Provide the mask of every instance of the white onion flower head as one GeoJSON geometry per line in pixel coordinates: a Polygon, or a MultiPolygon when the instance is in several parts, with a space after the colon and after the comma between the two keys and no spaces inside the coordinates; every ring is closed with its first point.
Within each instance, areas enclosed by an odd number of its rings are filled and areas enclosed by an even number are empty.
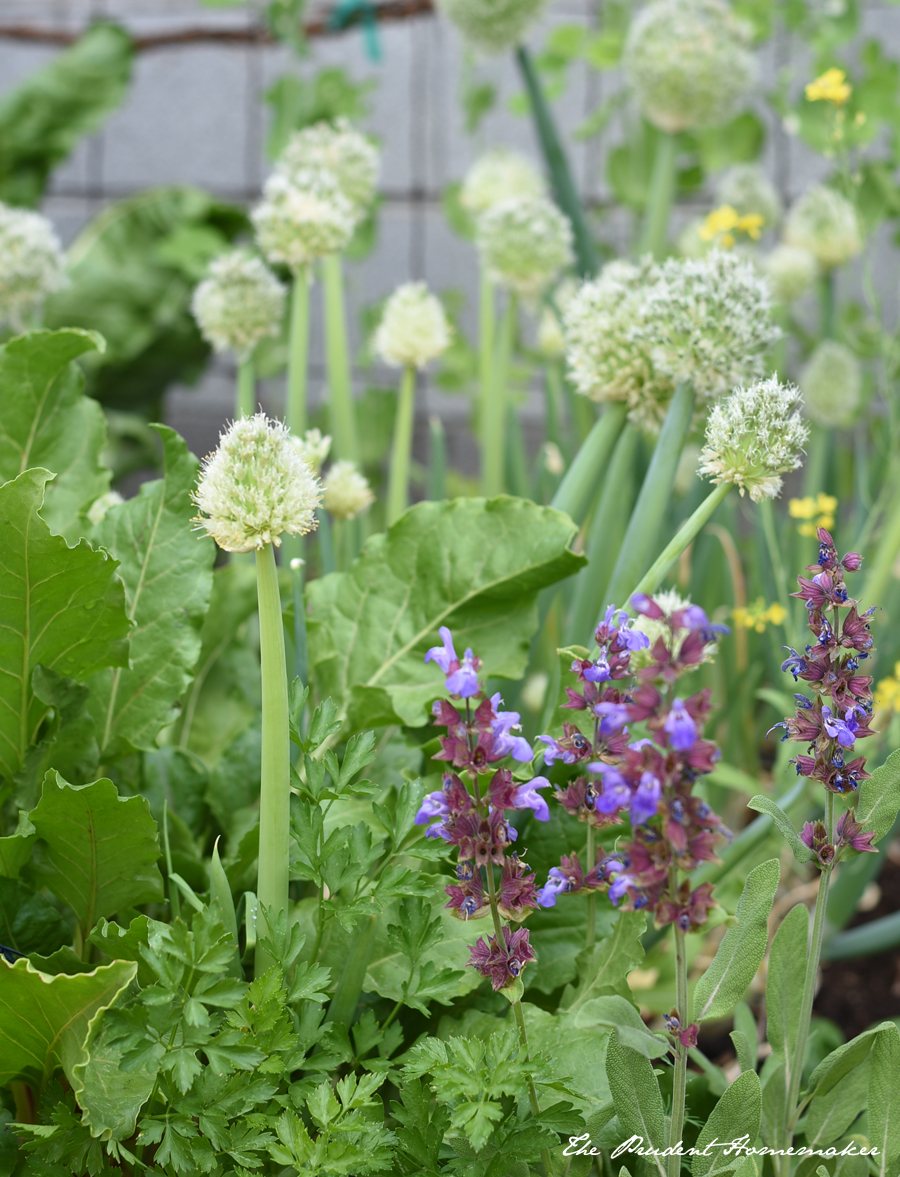
{"type": "Polygon", "coordinates": [[[530,24],[539,17],[548,0],[438,0],[439,8],[458,29],[465,40],[475,48],[488,55],[501,53],[517,44],[530,24]]]}
{"type": "Polygon", "coordinates": [[[60,242],[49,220],[39,213],[9,206],[0,202],[0,321],[7,322],[14,331],[24,330],[30,317],[40,311],[47,297],[66,285],[65,264],[60,242]]]}
{"type": "Polygon", "coordinates": [[[647,427],[660,416],[656,406],[670,397],[674,387],[666,377],[659,379],[653,369],[652,358],[639,330],[646,293],[659,279],[659,269],[648,257],[638,266],[622,260],[608,263],[596,279],[583,283],[564,311],[564,331],[568,372],[575,389],[596,402],[620,401],[627,404],[632,422],[647,427]]]}
{"type": "Polygon", "coordinates": [[[819,343],[801,372],[799,380],[807,413],[812,420],[826,427],[845,427],[851,424],[860,408],[862,397],[862,373],[858,359],[850,349],[838,341],[827,339],[819,343]]]}
{"type": "Polygon", "coordinates": [[[236,421],[221,435],[218,449],[204,461],[197,488],[193,498],[201,513],[197,521],[225,551],[249,552],[263,549],[269,543],[280,546],[282,534],[303,535],[317,527],[315,511],[321,500],[319,481],[292,441],[289,429],[260,412],[254,416],[236,421]]]}
{"type": "Polygon", "coordinates": [[[815,185],[805,192],[789,211],[784,228],[784,240],[790,245],[805,249],[815,257],[823,270],[829,270],[845,263],[858,254],[862,247],[862,234],[856,210],[848,200],[834,189],[821,185],[815,185]]]}
{"type": "Polygon", "coordinates": [[[462,183],[459,196],[460,204],[469,212],[477,216],[504,200],[521,197],[544,197],[548,191],[543,177],[528,157],[518,152],[503,148],[488,150],[474,162],[467,172],[462,183]]]}
{"type": "Polygon", "coordinates": [[[192,312],[203,336],[217,353],[231,351],[242,357],[248,355],[262,338],[278,336],[284,312],[286,289],[261,259],[243,250],[236,250],[216,257],[210,264],[208,276],[196,287],[192,300],[192,312]]]}
{"type": "MultiPolygon", "coordinates": [[[[629,667],[636,671],[654,663],[653,647],[660,636],[673,648],[673,657],[680,649],[683,641],[691,631],[686,628],[679,627],[672,629],[664,619],[652,619],[639,614],[634,620],[633,629],[646,635],[649,641],[649,646],[632,652],[629,667]]],[[[653,598],[668,618],[675,613],[692,605],[690,597],[684,597],[675,590],[669,589],[653,593],[653,598]]],[[[719,641],[713,640],[704,646],[702,660],[686,669],[693,671],[705,662],[713,662],[719,641]]]]}
{"type": "Polygon", "coordinates": [[[350,241],[356,225],[356,215],[354,207],[330,172],[321,169],[295,172],[290,178],[279,172],[273,173],[265,183],[262,202],[250,214],[260,249],[270,262],[284,263],[295,271],[319,258],[342,251],[350,241]]]}
{"type": "Polygon", "coordinates": [[[375,498],[368,481],[353,461],[341,460],[332,464],[323,480],[325,507],[333,517],[339,520],[353,519],[369,509],[375,498]]]}
{"type": "Polygon", "coordinates": [[[701,452],[700,473],[709,477],[716,483],[731,483],[755,502],[777,498],[782,488],[782,475],[800,467],[808,430],[799,413],[800,395],[796,386],[780,384],[776,375],[745,388],[738,386],[731,395],[714,406],[707,422],[705,443],[701,452]]]}
{"type": "Polygon", "coordinates": [[[756,214],[763,218],[763,228],[771,228],[780,222],[783,210],[779,194],[759,163],[744,163],[732,166],[721,176],[716,185],[717,203],[731,206],[741,217],[756,214]]]}
{"type": "Polygon", "coordinates": [[[633,21],[626,40],[623,58],[625,73],[647,119],[662,130],[672,133],[724,124],[737,114],[757,76],[756,61],[750,47],[750,29],[720,0],[652,0],[633,21]]]}
{"type": "Polygon", "coordinates": [[[392,366],[424,368],[427,363],[443,354],[450,345],[452,334],[442,303],[427,287],[424,282],[409,282],[398,287],[386,302],[380,324],[375,334],[373,344],[376,352],[384,362],[392,366]]]}
{"type": "Polygon", "coordinates": [[[332,439],[330,435],[323,435],[317,427],[306,431],[303,438],[292,436],[292,443],[314,473],[318,474],[331,449],[332,439]]]}
{"type": "Polygon", "coordinates": [[[341,117],[332,122],[322,121],[292,133],[275,166],[276,171],[292,180],[307,171],[326,171],[334,177],[340,190],[353,206],[358,219],[365,215],[374,198],[380,167],[379,153],[371,141],[345,118],[341,117]]]}
{"type": "Polygon", "coordinates": [[[477,245],[483,264],[490,277],[529,302],[536,300],[542,293],[573,260],[571,223],[550,200],[543,197],[505,199],[484,212],[478,219],[477,245]]]}
{"type": "Polygon", "coordinates": [[[787,304],[796,300],[808,291],[818,277],[819,267],[816,257],[806,249],[784,243],[780,243],[767,255],[762,259],[762,268],[772,288],[774,296],[779,302],[787,304]]]}
{"type": "Polygon", "coordinates": [[[760,379],[765,354],[782,335],[772,318],[772,297],[767,281],[759,276],[751,262],[735,252],[713,249],[701,259],[667,259],[659,269],[659,280],[647,290],[640,331],[651,352],[654,369],[676,384],[690,380],[700,400],[717,398],[743,382],[760,379]]]}

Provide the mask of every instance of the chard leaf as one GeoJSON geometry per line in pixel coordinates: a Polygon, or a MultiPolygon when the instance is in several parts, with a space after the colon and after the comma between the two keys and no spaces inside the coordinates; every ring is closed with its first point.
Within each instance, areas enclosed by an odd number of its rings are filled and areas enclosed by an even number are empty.
{"type": "Polygon", "coordinates": [[[130,667],[102,672],[91,681],[91,709],[103,758],[108,760],[134,749],[154,750],[158,731],[173,719],[173,708],[190,682],[190,673],[201,651],[200,627],[210,599],[215,544],[209,536],[198,536],[190,524],[194,511],[190,497],[199,464],[173,429],[155,425],[164,443],[165,477],[143,485],[136,497],[111,509],[96,528],[96,539],[121,562],[120,574],[125,585],[128,614],[134,625],[130,667]]]}
{"type": "Polygon", "coordinates": [[[469,645],[484,662],[484,676],[519,677],[525,670],[530,638],[537,626],[536,596],[541,589],[576,572],[585,562],[568,548],[576,530],[567,515],[523,500],[505,497],[418,503],[385,534],[372,537],[351,569],[310,583],[310,660],[320,695],[342,701],[351,730],[397,722],[420,727],[428,720],[427,701],[444,693],[440,671],[423,660],[428,649],[439,642],[438,629],[448,625],[460,654],[469,645]]]}
{"type": "Polygon", "coordinates": [[[71,1081],[74,1066],[80,1061],[90,1022],[96,1013],[111,1006],[133,980],[138,967],[132,962],[114,962],[85,973],[48,975],[37,971],[24,957],[11,966],[0,959],[0,1087],[17,1078],[39,1084],[61,1065],[71,1081]]]}
{"type": "Polygon", "coordinates": [[[114,576],[118,563],[83,540],[72,549],[61,536],[54,536],[39,514],[50,472],[32,468],[0,487],[0,597],[3,601],[3,624],[0,628],[0,776],[12,777],[18,772],[29,746],[36,742],[50,710],[33,692],[32,677],[38,665],[79,682],[106,666],[127,666],[129,620],[125,612],[122,583],[114,576]]]}
{"type": "Polygon", "coordinates": [[[84,938],[102,916],[108,917],[119,910],[139,903],[160,901],[163,897],[162,879],[156,863],[160,855],[156,824],[152,819],[147,802],[142,796],[120,798],[114,784],[106,778],[78,788],[67,783],[53,770],[45,777],[42,798],[29,817],[43,843],[41,855],[27,869],[28,878],[48,888],[73,909],[84,938]]]}
{"type": "Polygon", "coordinates": [[[83,394],[85,381],[82,372],[72,361],[88,351],[104,351],[104,340],[94,332],[70,329],[54,332],[38,330],[11,340],[0,348],[0,482],[12,480],[27,469],[41,467],[53,471],[57,476],[47,488],[41,515],[55,534],[62,534],[73,544],[84,534],[84,519],[91,504],[109,489],[109,471],[102,466],[100,456],[106,441],[106,424],[100,404],[83,394]]]}

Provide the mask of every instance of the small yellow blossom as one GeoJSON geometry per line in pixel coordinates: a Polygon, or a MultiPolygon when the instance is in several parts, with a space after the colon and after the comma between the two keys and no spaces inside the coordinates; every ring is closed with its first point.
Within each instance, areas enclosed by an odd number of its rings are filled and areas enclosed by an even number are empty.
{"type": "Polygon", "coordinates": [[[821,100],[830,102],[836,107],[844,105],[849,99],[852,93],[852,85],[846,81],[846,75],[843,70],[836,68],[831,68],[805,87],[807,101],[817,101],[821,100]]]}
{"type": "Polygon", "coordinates": [[[726,204],[710,212],[699,229],[698,234],[703,241],[710,242],[715,241],[718,245],[729,248],[735,244],[735,232],[742,232],[754,240],[758,240],[765,220],[760,213],[752,213],[741,216],[732,206],[726,204]]]}
{"type": "Polygon", "coordinates": [[[738,627],[753,629],[759,633],[764,632],[767,624],[782,625],[787,615],[786,609],[778,601],[766,607],[764,597],[758,597],[756,601],[746,607],[735,608],[732,613],[733,620],[738,627]]]}
{"type": "Polygon", "coordinates": [[[900,661],[895,664],[893,675],[885,677],[874,689],[874,702],[876,709],[881,710],[888,709],[900,713],[900,661]]]}
{"type": "Polygon", "coordinates": [[[815,537],[819,526],[830,530],[834,525],[838,501],[835,496],[820,493],[815,497],[807,497],[800,499],[791,499],[788,504],[790,517],[806,521],[797,526],[800,535],[808,537],[815,537]]]}

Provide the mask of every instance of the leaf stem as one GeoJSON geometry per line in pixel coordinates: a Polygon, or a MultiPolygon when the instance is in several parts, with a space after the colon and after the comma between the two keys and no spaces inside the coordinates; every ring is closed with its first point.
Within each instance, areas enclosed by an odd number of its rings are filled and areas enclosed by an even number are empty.
{"type": "Polygon", "coordinates": [[[635,588],[634,592],[651,593],[655,591],[679,557],[693,541],[726,497],[731,488],[731,483],[722,483],[715,487],[684,523],[635,588]]]}
{"type": "MultiPolygon", "coordinates": [[[[261,914],[264,908],[270,909],[274,917],[287,911],[289,878],[290,761],[288,686],[283,625],[277,570],[273,545],[268,544],[256,555],[262,694],[262,742],[260,809],[260,842],[257,893],[261,914]]],[[[258,938],[256,950],[256,975],[260,976],[275,962],[261,946],[258,938]]]]}
{"type": "Polygon", "coordinates": [[[345,315],[341,255],[333,254],[322,259],[322,273],[325,315],[326,355],[332,433],[334,438],[335,457],[359,462],[359,446],[352,392],[345,315]]]}
{"type": "Polygon", "coordinates": [[[513,292],[509,292],[503,324],[498,339],[487,404],[485,408],[482,451],[482,493],[488,498],[504,493],[505,442],[507,433],[507,395],[511,357],[515,335],[517,315],[517,297],[513,292]]]}
{"type": "Polygon", "coordinates": [[[294,273],[291,301],[291,310],[289,339],[285,423],[295,437],[302,438],[307,428],[307,379],[309,336],[309,271],[307,266],[301,266],[294,273]]]}
{"type": "Polygon", "coordinates": [[[416,380],[416,371],[414,365],[407,365],[404,369],[401,381],[391,455],[387,504],[387,525],[391,526],[407,510],[410,461],[413,435],[416,380]]]}
{"type": "Polygon", "coordinates": [[[667,242],[669,219],[675,191],[676,173],[676,138],[672,133],[660,132],[656,148],[650,185],[638,247],[638,257],[650,252],[657,260],[664,256],[667,242]]]}
{"type": "Polygon", "coordinates": [[[255,365],[252,351],[239,357],[237,372],[236,407],[235,414],[237,418],[254,416],[256,408],[255,365]]]}

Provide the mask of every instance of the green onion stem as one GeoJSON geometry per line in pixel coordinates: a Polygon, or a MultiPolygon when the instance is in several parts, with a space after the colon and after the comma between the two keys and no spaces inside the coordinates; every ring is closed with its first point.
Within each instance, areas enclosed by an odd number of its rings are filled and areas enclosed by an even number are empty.
{"type": "Polygon", "coordinates": [[[322,264],[325,316],[326,356],[332,433],[334,440],[335,457],[359,463],[359,447],[352,390],[345,316],[342,267],[340,254],[323,257],[322,264]]]}
{"type": "Polygon", "coordinates": [[[402,375],[396,416],[390,465],[387,504],[387,525],[391,526],[408,508],[408,486],[413,433],[416,378],[416,368],[412,365],[406,365],[402,375]]]}

